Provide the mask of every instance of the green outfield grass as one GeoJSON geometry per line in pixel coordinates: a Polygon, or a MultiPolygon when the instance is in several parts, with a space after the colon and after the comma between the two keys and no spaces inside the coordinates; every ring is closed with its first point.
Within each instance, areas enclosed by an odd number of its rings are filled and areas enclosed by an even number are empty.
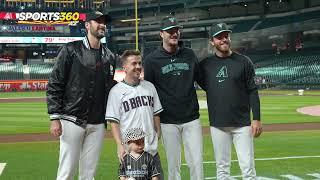
{"type": "MultiPolygon", "coordinates": [[[[0,98],[6,98],[23,97],[45,97],[45,93],[44,91],[40,91],[38,92],[1,92],[0,94],[0,98]]],[[[261,90],[258,92],[262,95],[298,95],[298,94],[297,90],[261,90]]],[[[305,92],[304,90],[304,95],[320,95],[320,91],[316,90],[306,90],[305,92]]],[[[205,92],[202,90],[197,90],[197,92],[199,99],[201,99],[205,100],[206,96],[205,92]]]]}
{"type": "MultiPolygon", "coordinates": [[[[42,102],[37,103],[31,102],[33,103],[0,103],[0,134],[34,133],[47,133],[49,124],[46,106],[46,103],[42,102]]],[[[274,95],[268,96],[263,95],[261,98],[261,102],[262,120],[264,124],[283,123],[313,122],[320,122],[320,117],[301,114],[295,111],[298,108],[306,106],[320,105],[320,96],[294,96],[290,95],[272,96],[274,95]]],[[[27,93],[9,93],[11,97],[25,97],[44,97],[44,92],[29,92],[27,93]]],[[[209,126],[208,113],[206,109],[202,109],[200,110],[202,125],[209,126]]],[[[204,93],[200,92],[199,96],[204,93]]],[[[8,93],[0,93],[2,95],[8,93]]]]}
{"type": "MultiPolygon", "coordinates": [[[[298,91],[296,90],[259,90],[259,93],[261,96],[266,95],[298,95],[298,91]]],[[[305,96],[316,95],[320,96],[320,91],[318,90],[305,90],[304,93],[305,96]]],[[[201,90],[198,90],[197,93],[199,99],[202,100],[206,100],[206,95],[205,91],[201,90]]]]}
{"type": "MultiPolygon", "coordinates": [[[[320,173],[320,151],[320,143],[317,143],[320,136],[320,131],[302,131],[298,132],[281,132],[265,133],[259,138],[255,140],[256,158],[275,158],[301,156],[319,156],[312,158],[291,159],[277,160],[270,160],[256,161],[257,172],[259,176],[278,179],[287,179],[279,177],[280,175],[291,174],[299,177],[303,179],[315,179],[306,175],[310,173],[320,173]]],[[[33,143],[12,143],[0,144],[0,163],[7,163],[6,167],[0,177],[1,180],[47,180],[55,178],[58,161],[58,142],[35,142],[33,143]]],[[[116,157],[116,146],[112,139],[106,139],[105,144],[97,172],[96,180],[113,180],[117,179],[117,175],[118,161],[116,157]]],[[[204,161],[205,177],[215,177],[215,166],[213,156],[212,146],[210,137],[207,134],[204,138],[204,161]]],[[[167,167],[162,145],[160,145],[160,155],[164,171],[167,172],[167,167]]],[[[240,171],[237,162],[233,162],[231,171],[233,175],[240,175],[240,171]]],[[[182,165],[182,179],[187,180],[189,178],[187,165],[182,165]]],[[[231,159],[236,159],[234,151],[231,159]]],[[[186,164],[184,158],[182,163],[186,164]]]]}
{"type": "Polygon", "coordinates": [[[27,133],[48,133],[49,122],[47,113],[46,104],[40,102],[38,103],[0,103],[0,134],[6,134],[27,133]]]}
{"type": "MultiPolygon", "coordinates": [[[[59,148],[57,142],[31,142],[29,143],[14,143],[0,144],[0,163],[7,163],[6,167],[0,179],[9,180],[41,180],[54,179],[56,172],[58,161],[58,154],[59,148]]],[[[314,117],[297,113],[296,108],[320,104],[320,91],[310,91],[304,96],[293,96],[297,91],[261,91],[261,101],[262,119],[264,124],[278,123],[320,122],[320,117],[314,117]]],[[[278,132],[268,133],[264,133],[261,138],[255,140],[256,158],[270,158],[300,156],[320,156],[320,144],[317,143],[320,136],[320,130],[318,131],[278,132]]],[[[49,122],[45,102],[32,103],[0,103],[0,134],[39,133],[48,133],[49,122]]],[[[293,159],[256,161],[258,175],[265,177],[277,179],[288,179],[279,175],[291,174],[299,177],[303,179],[314,179],[306,174],[316,173],[320,174],[320,158],[303,158],[301,159],[293,159]]],[[[116,156],[116,146],[112,139],[106,139],[106,141],[99,166],[96,180],[104,179],[111,180],[117,179],[117,172],[118,164],[116,156]]],[[[213,151],[210,137],[207,134],[204,139],[204,162],[205,176],[209,178],[215,176],[215,164],[209,161],[213,161],[213,151]]],[[[29,92],[25,93],[0,93],[0,98],[37,97],[45,97],[45,92],[29,92]]],[[[200,110],[202,123],[204,126],[208,126],[208,115],[206,109],[200,110]]],[[[166,174],[166,161],[162,145],[160,144],[160,154],[164,169],[166,174]]],[[[188,170],[187,165],[182,165],[182,179],[189,179],[188,170]]],[[[237,162],[233,162],[232,175],[241,175],[237,162]]],[[[197,92],[200,99],[205,100],[205,94],[202,90],[197,92]]],[[[232,153],[233,159],[235,159],[235,153],[232,153]]]]}
{"type": "Polygon", "coordinates": [[[1,92],[0,94],[0,98],[13,98],[28,97],[44,97],[46,96],[46,92],[44,91],[39,91],[35,92],[1,92]]]}

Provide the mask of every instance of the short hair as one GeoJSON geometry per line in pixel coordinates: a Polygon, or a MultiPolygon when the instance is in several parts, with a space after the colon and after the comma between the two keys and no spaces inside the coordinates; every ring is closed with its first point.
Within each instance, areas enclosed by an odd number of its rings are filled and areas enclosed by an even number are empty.
{"type": "Polygon", "coordinates": [[[121,56],[120,58],[122,66],[125,62],[126,62],[128,57],[133,55],[136,56],[141,56],[141,54],[139,50],[125,50],[121,56]]]}

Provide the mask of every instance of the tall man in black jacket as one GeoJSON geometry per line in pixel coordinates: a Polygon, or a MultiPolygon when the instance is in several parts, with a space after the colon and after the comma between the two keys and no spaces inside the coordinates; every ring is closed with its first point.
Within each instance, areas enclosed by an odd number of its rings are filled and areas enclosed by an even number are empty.
{"type": "Polygon", "coordinates": [[[164,146],[166,153],[168,165],[168,180],[180,180],[181,152],[181,138],[184,144],[185,158],[190,168],[190,180],[203,180],[203,159],[202,130],[199,118],[199,107],[194,82],[198,77],[198,60],[195,54],[191,49],[177,46],[180,36],[180,28],[182,28],[174,17],[167,17],[162,20],[161,25],[160,35],[162,39],[162,46],[151,53],[144,59],[144,78],[154,84],[156,88],[162,105],[164,110],[160,113],[162,135],[164,146]]]}
{"type": "Polygon", "coordinates": [[[206,91],[207,95],[211,135],[214,146],[214,153],[216,161],[217,175],[217,179],[223,180],[227,179],[231,179],[230,175],[231,157],[231,145],[234,144],[242,173],[244,179],[256,179],[256,174],[254,160],[253,137],[257,137],[261,134],[262,130],[260,119],[260,102],[257,89],[254,80],[255,73],[251,60],[247,57],[232,51],[230,48],[230,31],[225,23],[220,23],[212,26],[210,33],[210,42],[215,48],[215,54],[205,59],[200,62],[200,68],[203,75],[203,83],[201,83],[206,91]],[[250,120],[250,113],[251,109],[253,114],[253,121],[250,120]]]}
{"type": "Polygon", "coordinates": [[[57,137],[60,136],[60,149],[59,166],[57,176],[57,180],[62,180],[73,179],[79,163],[79,180],[92,180],[94,176],[102,147],[105,133],[105,111],[108,94],[113,84],[115,61],[114,56],[109,49],[103,47],[100,41],[105,35],[106,31],[106,23],[109,23],[111,19],[108,15],[104,15],[100,12],[96,11],[88,14],[85,26],[87,31],[87,35],[83,41],[77,41],[68,43],[60,49],[55,66],[49,79],[47,94],[48,113],[49,113],[51,122],[50,129],[51,134],[57,137]]]}

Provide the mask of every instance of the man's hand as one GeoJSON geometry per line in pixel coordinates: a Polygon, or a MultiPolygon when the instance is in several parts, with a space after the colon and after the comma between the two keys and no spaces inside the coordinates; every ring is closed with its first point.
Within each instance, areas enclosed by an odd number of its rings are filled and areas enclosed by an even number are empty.
{"type": "Polygon", "coordinates": [[[123,156],[124,157],[126,153],[125,148],[123,144],[118,144],[117,147],[117,152],[118,158],[120,163],[122,164],[123,160],[123,156]]]}
{"type": "Polygon", "coordinates": [[[255,137],[259,137],[261,135],[262,131],[262,126],[261,121],[255,120],[254,119],[251,123],[252,136],[253,135],[255,137]]]}
{"type": "Polygon", "coordinates": [[[53,136],[58,137],[62,134],[62,128],[60,120],[52,120],[50,126],[50,132],[53,136]]]}

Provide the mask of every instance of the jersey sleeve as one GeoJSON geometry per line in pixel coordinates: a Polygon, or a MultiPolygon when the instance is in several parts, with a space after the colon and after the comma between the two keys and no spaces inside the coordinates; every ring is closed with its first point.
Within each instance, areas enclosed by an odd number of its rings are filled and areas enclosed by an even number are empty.
{"type": "Polygon", "coordinates": [[[258,94],[258,90],[254,80],[255,74],[255,72],[253,64],[249,58],[248,59],[246,66],[246,73],[245,71],[246,77],[246,85],[249,96],[250,106],[252,110],[253,120],[260,120],[260,99],[258,94]]]}
{"type": "Polygon", "coordinates": [[[158,167],[152,157],[151,156],[149,163],[149,167],[148,165],[149,169],[149,174],[151,174],[151,178],[152,177],[160,175],[160,169],[158,169],[158,167]]]}
{"type": "Polygon", "coordinates": [[[196,81],[202,89],[206,91],[206,82],[205,77],[206,79],[205,74],[205,64],[206,60],[204,59],[202,60],[196,64],[196,75],[195,79],[196,81]]]}
{"type": "Polygon", "coordinates": [[[152,87],[154,102],[154,115],[158,114],[163,111],[163,110],[158,94],[156,90],[156,89],[152,83],[152,87]]]}
{"type": "Polygon", "coordinates": [[[117,92],[117,86],[114,86],[111,90],[109,94],[108,99],[106,110],[105,119],[108,121],[113,121],[119,123],[120,123],[120,116],[121,100],[118,93],[117,92]]]}
{"type": "Polygon", "coordinates": [[[126,166],[124,161],[123,163],[119,165],[119,167],[118,171],[119,177],[126,177],[125,168],[126,166]]]}
{"type": "Polygon", "coordinates": [[[71,60],[69,55],[67,46],[64,46],[59,49],[58,57],[57,55],[56,60],[57,61],[50,75],[48,82],[48,87],[46,92],[47,98],[47,102],[48,112],[50,119],[51,120],[60,119],[61,115],[64,114],[63,105],[63,98],[68,78],[68,72],[70,71],[71,67],[71,60]]]}
{"type": "Polygon", "coordinates": [[[195,62],[194,73],[194,81],[196,81],[199,86],[203,89],[205,89],[204,83],[202,75],[202,72],[200,70],[200,65],[198,57],[197,57],[193,51],[192,51],[195,62]]]}

